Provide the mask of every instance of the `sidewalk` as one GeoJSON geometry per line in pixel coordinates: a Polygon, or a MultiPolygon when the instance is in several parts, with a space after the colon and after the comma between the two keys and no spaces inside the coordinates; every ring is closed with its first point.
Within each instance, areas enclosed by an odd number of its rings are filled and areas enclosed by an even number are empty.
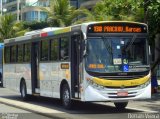
{"type": "Polygon", "coordinates": [[[141,108],[145,110],[149,110],[154,112],[154,111],[158,113],[160,113],[160,92],[159,92],[152,94],[151,99],[142,100],[138,101],[134,101],[130,103],[130,107],[131,106],[135,108],[141,108]]]}

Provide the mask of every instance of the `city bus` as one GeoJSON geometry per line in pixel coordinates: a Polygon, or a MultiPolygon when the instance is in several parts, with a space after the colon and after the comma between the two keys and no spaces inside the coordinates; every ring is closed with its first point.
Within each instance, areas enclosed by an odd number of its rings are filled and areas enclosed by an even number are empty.
{"type": "Polygon", "coordinates": [[[78,100],[84,102],[113,102],[118,109],[125,109],[125,108],[130,100],[134,100],[147,99],[151,98],[151,89],[149,57],[150,52],[147,39],[148,35],[148,29],[147,25],[143,23],[122,21],[104,21],[102,22],[92,22],[84,23],[67,27],[53,28],[55,27],[46,28],[38,31],[34,31],[27,33],[23,36],[4,40],[4,70],[3,74],[4,78],[4,86],[13,90],[20,92],[23,100],[28,99],[30,95],[35,96],[40,96],[61,99],[64,106],[67,110],[71,108],[74,100],[78,100]]]}
{"type": "Polygon", "coordinates": [[[2,79],[3,75],[2,77],[3,71],[3,53],[4,43],[0,43],[0,86],[3,86],[3,77],[2,79]]]}

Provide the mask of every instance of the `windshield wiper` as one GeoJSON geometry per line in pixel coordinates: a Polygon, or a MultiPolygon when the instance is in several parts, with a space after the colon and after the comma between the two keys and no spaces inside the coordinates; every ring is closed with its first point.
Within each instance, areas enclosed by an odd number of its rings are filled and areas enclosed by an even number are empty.
{"type": "Polygon", "coordinates": [[[128,51],[131,47],[136,38],[136,35],[134,35],[131,41],[127,47],[126,46],[126,51],[128,51]]]}

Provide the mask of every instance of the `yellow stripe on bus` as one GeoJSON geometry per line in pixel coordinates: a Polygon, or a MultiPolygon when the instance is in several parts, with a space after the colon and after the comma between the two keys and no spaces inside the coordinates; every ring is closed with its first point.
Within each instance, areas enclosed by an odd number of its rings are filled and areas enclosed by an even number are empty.
{"type": "Polygon", "coordinates": [[[99,78],[94,77],[93,80],[93,82],[102,86],[109,86],[116,87],[125,86],[123,87],[132,86],[137,86],[145,83],[150,80],[150,72],[147,76],[140,78],[128,80],[121,79],[117,80],[111,80],[99,78]]]}

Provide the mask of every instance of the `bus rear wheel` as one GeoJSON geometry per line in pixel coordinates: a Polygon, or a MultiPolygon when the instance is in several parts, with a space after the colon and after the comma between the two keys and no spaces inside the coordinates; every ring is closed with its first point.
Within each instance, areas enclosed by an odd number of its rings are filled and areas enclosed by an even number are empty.
{"type": "Polygon", "coordinates": [[[62,88],[62,100],[63,106],[67,109],[71,109],[72,104],[70,94],[69,86],[66,84],[64,84],[62,88]]]}
{"type": "Polygon", "coordinates": [[[25,101],[26,101],[28,97],[27,92],[26,82],[25,84],[24,80],[21,84],[20,88],[21,98],[25,101]]]}
{"type": "Polygon", "coordinates": [[[115,107],[119,110],[124,110],[128,104],[128,102],[114,102],[115,107]]]}

